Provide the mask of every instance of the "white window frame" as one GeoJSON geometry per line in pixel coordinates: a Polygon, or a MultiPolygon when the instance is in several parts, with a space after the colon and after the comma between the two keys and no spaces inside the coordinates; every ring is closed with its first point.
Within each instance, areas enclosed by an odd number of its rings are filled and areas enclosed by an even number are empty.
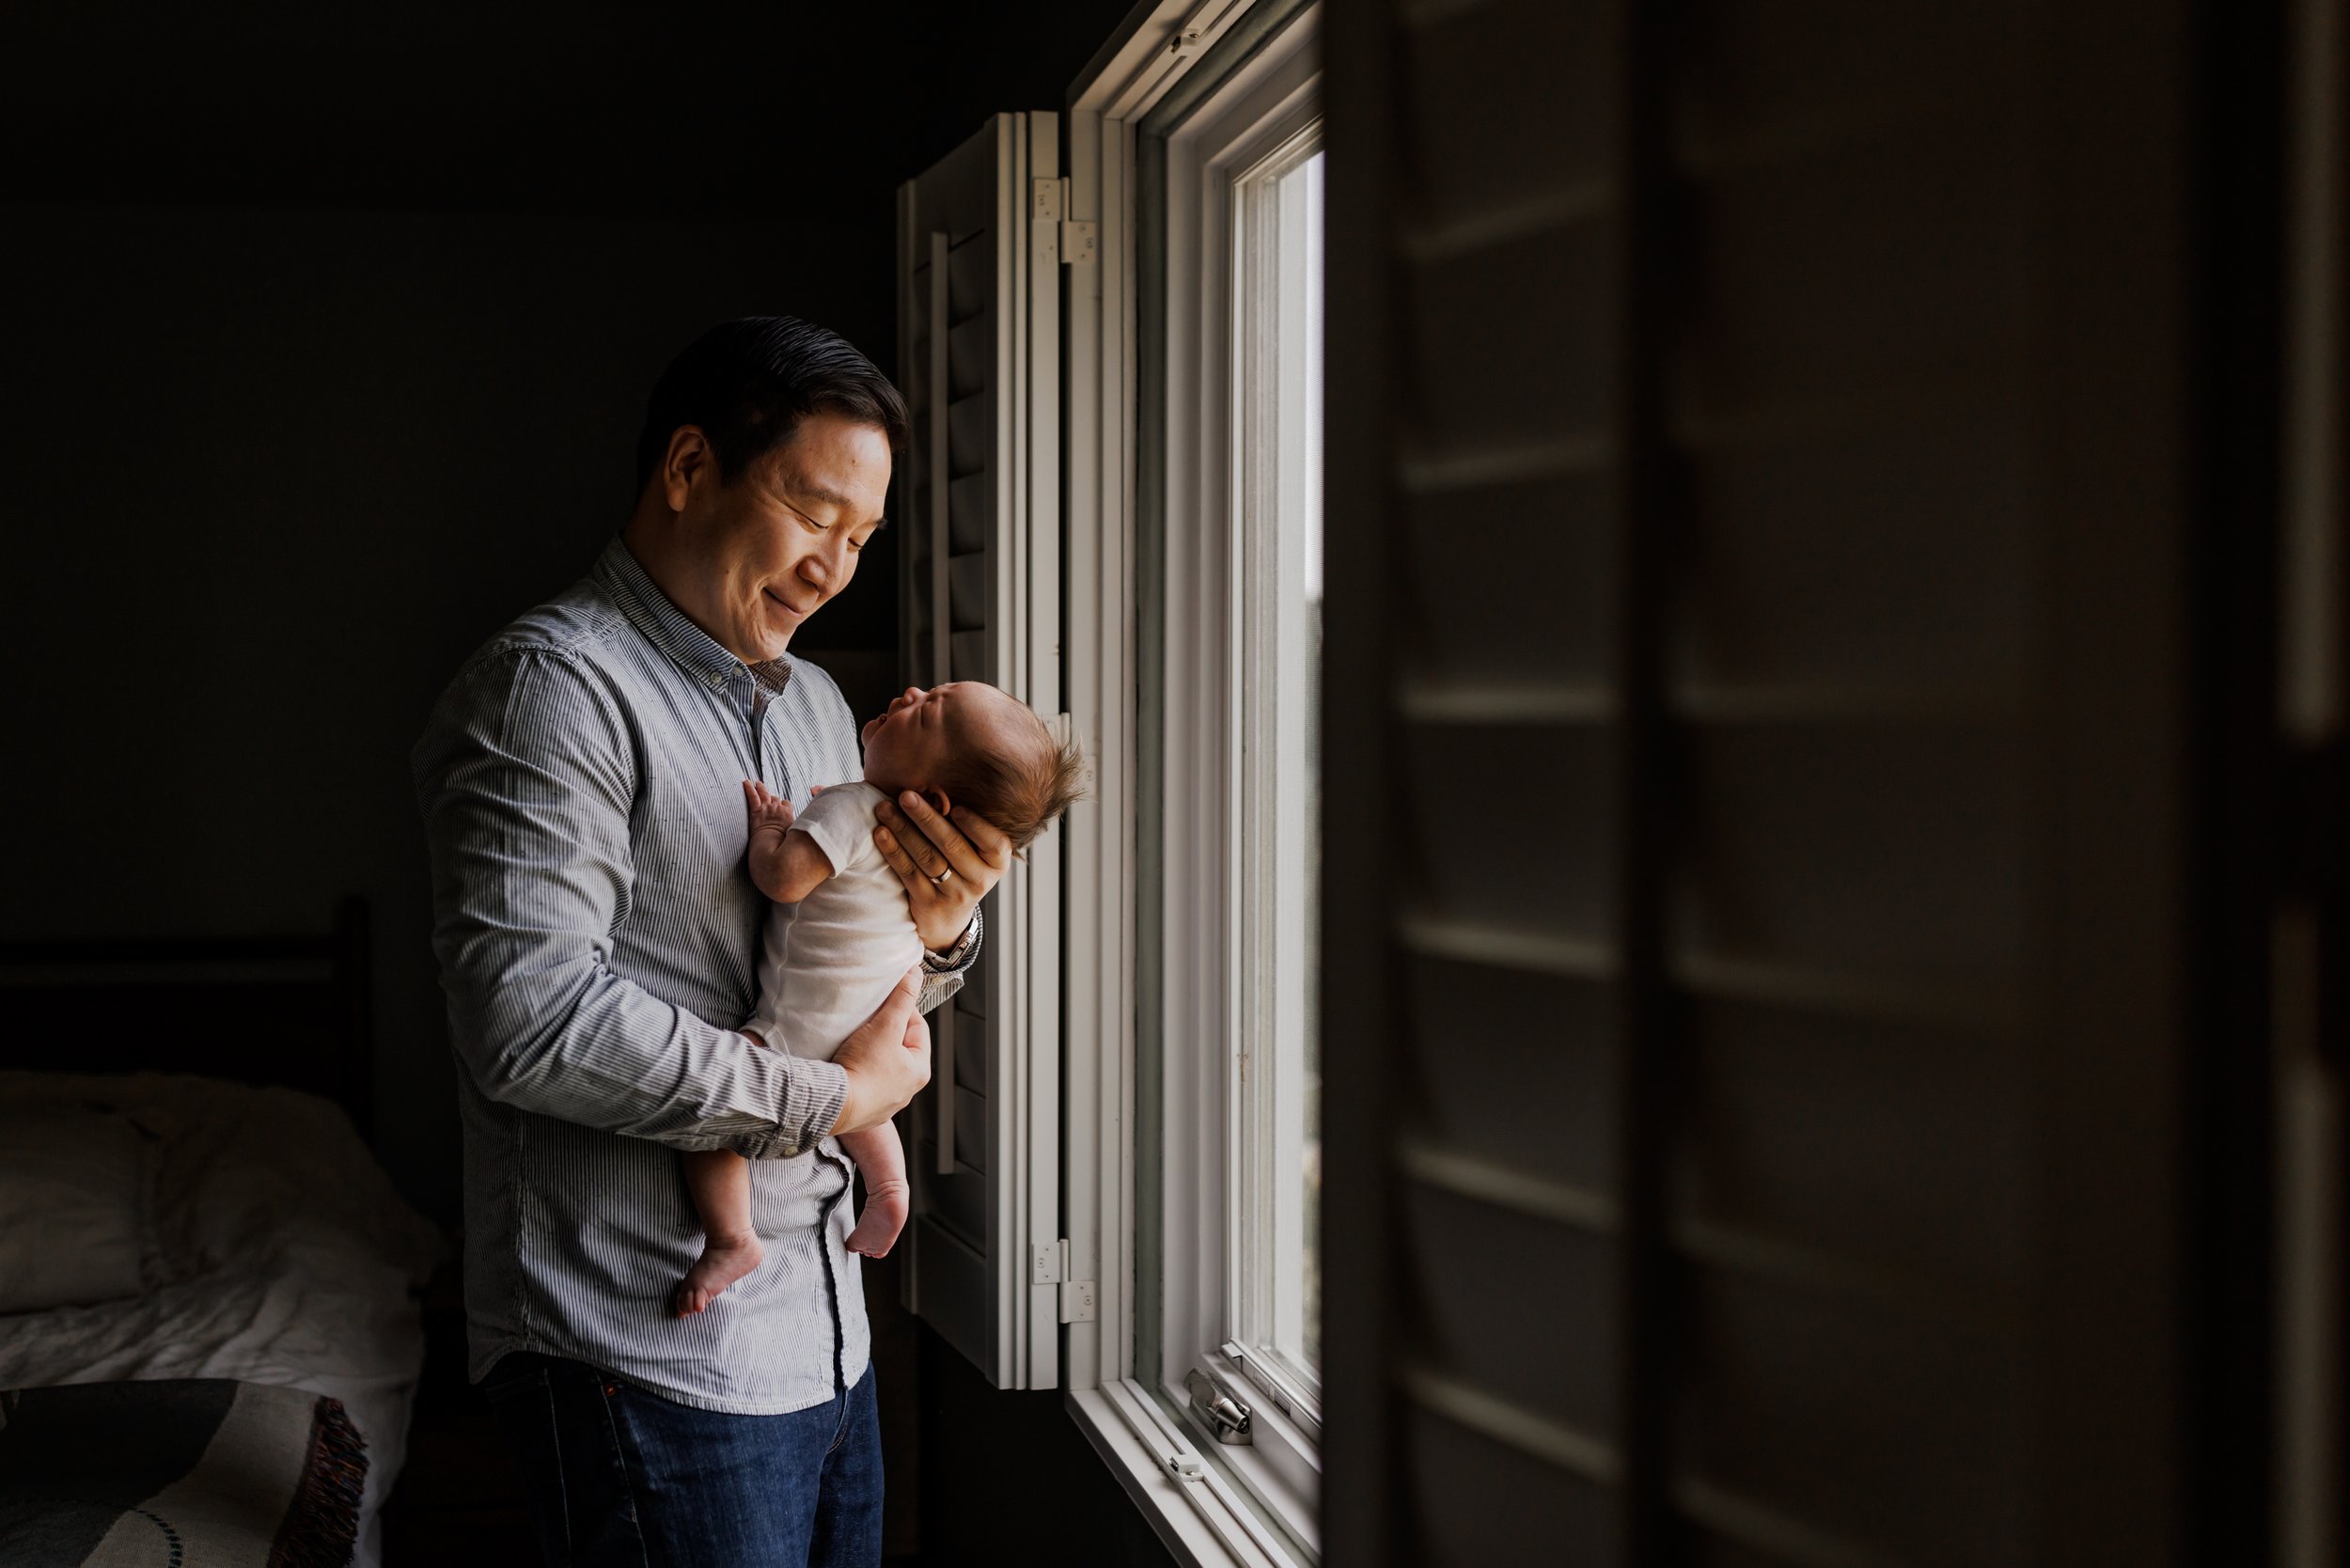
{"type": "Polygon", "coordinates": [[[1185,521],[1169,531],[1165,627],[1184,629],[1165,661],[1167,776],[1165,830],[1163,1148],[1158,1355],[1138,1358],[1135,1141],[1136,627],[1135,592],[1136,129],[1152,107],[1252,11],[1251,0],[1176,0],[1136,9],[1073,92],[1067,112],[1070,220],[1098,226],[1098,262],[1071,272],[1066,323],[1069,709],[1093,768],[1094,792],[1068,819],[1067,1048],[1069,1278],[1094,1281],[1090,1314],[1066,1325],[1069,1409],[1173,1552],[1188,1563],[1297,1568],[1318,1561],[1319,1427],[1312,1390],[1267,1372],[1225,1339],[1234,1302],[1225,1202],[1237,1152],[1229,1127],[1237,924],[1230,866],[1215,850],[1229,843],[1233,603],[1230,180],[1293,138],[1319,116],[1318,7],[1292,7],[1166,143],[1167,517],[1185,521]],[[1183,1379],[1197,1365],[1210,1368],[1253,1397],[1251,1444],[1224,1447],[1187,1412],[1183,1379]],[[1179,766],[1218,781],[1212,797],[1184,808],[1179,766]],[[1154,1358],[1161,1373],[1152,1387],[1138,1372],[1154,1358]]]}

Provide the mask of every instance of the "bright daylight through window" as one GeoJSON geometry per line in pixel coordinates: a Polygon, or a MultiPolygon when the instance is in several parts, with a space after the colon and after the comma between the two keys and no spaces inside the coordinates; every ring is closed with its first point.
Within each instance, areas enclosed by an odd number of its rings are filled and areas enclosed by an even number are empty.
{"type": "Polygon", "coordinates": [[[1316,127],[1272,152],[1234,182],[1234,377],[1240,658],[1234,697],[1239,733],[1234,878],[1241,961],[1232,1101],[1234,1111],[1233,1310],[1238,1342],[1248,1358],[1275,1370],[1310,1400],[1319,1388],[1319,1057],[1316,1012],[1320,787],[1318,712],[1322,635],[1323,156],[1316,127]]]}

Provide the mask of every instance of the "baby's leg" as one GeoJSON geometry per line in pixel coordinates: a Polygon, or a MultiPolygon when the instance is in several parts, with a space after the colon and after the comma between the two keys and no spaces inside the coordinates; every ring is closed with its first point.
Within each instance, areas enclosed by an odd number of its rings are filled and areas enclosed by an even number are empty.
{"type": "Polygon", "coordinates": [[[677,1316],[699,1313],[724,1290],[754,1270],[763,1259],[763,1248],[752,1227],[748,1161],[728,1150],[685,1152],[680,1155],[689,1194],[702,1223],[706,1242],[700,1258],[678,1287],[672,1304],[677,1316]]]}
{"type": "Polygon", "coordinates": [[[838,1143],[857,1167],[866,1186],[866,1202],[847,1241],[848,1249],[872,1258],[885,1257],[908,1217],[910,1197],[902,1145],[893,1123],[885,1121],[877,1126],[842,1137],[838,1143]]]}

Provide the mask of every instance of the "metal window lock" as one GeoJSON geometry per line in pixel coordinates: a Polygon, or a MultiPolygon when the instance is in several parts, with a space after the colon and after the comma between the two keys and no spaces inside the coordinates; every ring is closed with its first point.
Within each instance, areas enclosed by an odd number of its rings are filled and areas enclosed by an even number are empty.
{"type": "Polygon", "coordinates": [[[1185,1383],[1190,1412],[1206,1426],[1220,1445],[1247,1446],[1251,1444],[1251,1408],[1231,1388],[1203,1370],[1194,1369],[1186,1374],[1185,1383]]]}

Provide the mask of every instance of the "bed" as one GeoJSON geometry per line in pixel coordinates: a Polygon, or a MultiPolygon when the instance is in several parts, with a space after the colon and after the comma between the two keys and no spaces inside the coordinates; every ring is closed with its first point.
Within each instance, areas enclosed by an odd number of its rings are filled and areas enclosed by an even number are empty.
{"type": "Polygon", "coordinates": [[[399,1198],[364,1142],[369,1124],[366,910],[349,902],[325,936],[178,941],[0,943],[0,1560],[108,1564],[380,1562],[378,1513],[399,1472],[424,1346],[415,1298],[440,1256],[440,1235],[399,1198]]]}

